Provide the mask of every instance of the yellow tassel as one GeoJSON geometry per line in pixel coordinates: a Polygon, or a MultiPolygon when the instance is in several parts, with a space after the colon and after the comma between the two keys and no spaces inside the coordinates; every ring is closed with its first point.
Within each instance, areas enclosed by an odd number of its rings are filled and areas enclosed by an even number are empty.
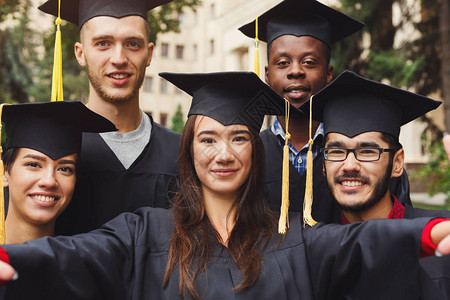
{"type": "Polygon", "coordinates": [[[313,158],[312,149],[313,145],[312,132],[312,104],[313,96],[311,96],[310,103],[309,141],[308,140],[309,148],[307,154],[306,182],[305,191],[305,195],[303,205],[303,226],[307,225],[312,226],[318,223],[313,219],[312,214],[313,190],[313,158]]]}
{"type": "Polygon", "coordinates": [[[290,165],[289,158],[289,140],[291,136],[288,131],[289,117],[290,109],[289,102],[285,99],[285,106],[286,120],[285,118],[286,125],[285,144],[283,148],[283,154],[282,177],[282,195],[278,231],[281,234],[285,234],[289,226],[289,222],[288,213],[290,203],[289,198],[289,163],[290,165]]]}
{"type": "Polygon", "coordinates": [[[310,226],[313,226],[318,223],[313,219],[312,214],[313,189],[313,160],[312,147],[312,143],[310,143],[309,149],[307,153],[307,160],[306,181],[305,196],[303,204],[303,217],[304,225],[306,224],[310,226]]]}
{"type": "MultiPolygon", "coordinates": [[[[0,159],[0,244],[4,245],[6,241],[5,224],[5,210],[4,199],[3,186],[4,168],[3,161],[4,160],[0,159]]],[[[0,104],[0,142],[1,140],[1,132],[2,126],[1,121],[1,117],[4,104],[0,104]]],[[[0,157],[1,157],[3,150],[1,144],[0,145],[0,157]]]]}
{"type": "Polygon", "coordinates": [[[59,0],[58,13],[58,17],[55,22],[55,24],[57,27],[56,35],[55,39],[54,60],[53,70],[52,83],[51,101],[63,101],[63,93],[62,70],[62,57],[61,36],[61,32],[60,28],[62,21],[60,17],[60,0],[59,0]]]}
{"type": "Polygon", "coordinates": [[[254,60],[254,74],[255,72],[258,76],[258,77],[260,76],[260,72],[259,55],[259,47],[258,28],[258,16],[255,21],[255,41],[254,60]]]}

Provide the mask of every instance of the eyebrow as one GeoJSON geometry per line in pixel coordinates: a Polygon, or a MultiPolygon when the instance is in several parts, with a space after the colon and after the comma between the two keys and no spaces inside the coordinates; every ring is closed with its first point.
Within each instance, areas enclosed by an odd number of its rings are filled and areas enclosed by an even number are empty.
{"type": "Polygon", "coordinates": [[[23,157],[24,158],[29,158],[41,161],[43,162],[47,160],[46,159],[45,157],[31,154],[28,154],[23,157]]]}
{"type": "Polygon", "coordinates": [[[250,132],[247,130],[235,130],[230,133],[234,135],[241,134],[246,134],[250,135],[250,132]]]}
{"type": "MultiPolygon", "coordinates": [[[[46,157],[30,154],[28,154],[23,157],[24,159],[29,158],[44,162],[47,160],[46,157]]],[[[59,160],[58,163],[61,164],[71,164],[76,165],[76,161],[68,159],[64,159],[66,160],[59,160]]]]}
{"type": "Polygon", "coordinates": [[[380,145],[378,143],[374,142],[362,142],[357,145],[360,147],[380,147],[380,145]]]}
{"type": "Polygon", "coordinates": [[[197,136],[211,134],[217,134],[216,131],[210,130],[206,130],[199,132],[197,135],[197,136]]]}
{"type": "Polygon", "coordinates": [[[58,161],[58,164],[69,164],[76,165],[76,161],[72,160],[68,160],[68,159],[66,160],[62,160],[58,161]]]}
{"type": "MultiPolygon", "coordinates": [[[[234,130],[230,133],[233,135],[242,134],[246,134],[250,135],[250,131],[246,130],[234,130]]],[[[217,134],[217,132],[213,130],[205,130],[198,133],[197,136],[211,134],[217,134]]]]}
{"type": "MultiPolygon", "coordinates": [[[[380,146],[378,143],[374,142],[359,142],[358,144],[357,142],[356,148],[370,147],[374,147],[379,148],[380,146]]],[[[343,143],[340,141],[333,141],[328,143],[327,147],[331,148],[334,147],[344,147],[343,143]]]]}
{"type": "MultiPolygon", "coordinates": [[[[113,35],[103,34],[105,35],[100,35],[94,36],[90,39],[93,41],[95,41],[105,39],[115,39],[113,35]]],[[[130,36],[125,38],[126,41],[133,40],[145,41],[144,37],[140,36],[130,36]]]]}

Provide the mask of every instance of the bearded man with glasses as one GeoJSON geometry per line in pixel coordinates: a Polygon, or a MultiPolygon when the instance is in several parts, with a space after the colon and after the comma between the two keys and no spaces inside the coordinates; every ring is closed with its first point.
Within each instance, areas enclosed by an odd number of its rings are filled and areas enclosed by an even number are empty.
{"type": "MultiPolygon", "coordinates": [[[[331,193],[341,208],[341,223],[346,224],[380,218],[394,219],[428,217],[450,218],[450,211],[425,210],[402,205],[390,191],[389,184],[391,178],[402,176],[404,168],[404,150],[399,141],[400,126],[413,120],[438,107],[442,103],[426,97],[369,80],[349,71],[345,71],[330,84],[312,98],[312,119],[323,122],[325,139],[324,147],[321,151],[324,157],[323,170],[331,193]]],[[[450,257],[427,257],[420,260],[424,270],[420,285],[423,299],[450,299],[450,257]]],[[[309,112],[310,100],[299,109],[309,112]]]]}

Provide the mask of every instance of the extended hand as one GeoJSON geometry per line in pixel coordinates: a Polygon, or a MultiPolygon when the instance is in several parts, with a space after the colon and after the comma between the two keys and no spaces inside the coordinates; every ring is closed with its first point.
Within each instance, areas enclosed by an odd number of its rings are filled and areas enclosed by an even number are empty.
{"type": "Polygon", "coordinates": [[[449,255],[450,253],[450,221],[446,221],[439,223],[434,226],[431,231],[430,234],[431,239],[434,244],[437,245],[437,249],[441,254],[445,255],[449,255]]]}
{"type": "Polygon", "coordinates": [[[0,280],[7,281],[13,279],[15,272],[15,270],[8,264],[2,261],[0,261],[0,280]]]}

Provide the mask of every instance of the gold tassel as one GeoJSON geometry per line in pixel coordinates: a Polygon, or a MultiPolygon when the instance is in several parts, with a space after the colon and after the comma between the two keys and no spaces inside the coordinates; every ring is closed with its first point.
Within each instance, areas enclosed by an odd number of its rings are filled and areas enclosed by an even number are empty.
{"type": "Polygon", "coordinates": [[[290,165],[289,158],[289,140],[291,136],[288,130],[289,119],[290,111],[290,107],[289,103],[285,98],[285,112],[286,116],[285,121],[286,132],[285,137],[285,144],[283,148],[283,154],[282,177],[282,195],[278,231],[281,234],[285,234],[289,226],[289,222],[288,213],[290,203],[289,198],[289,163],[290,165]]]}
{"type": "MultiPolygon", "coordinates": [[[[6,240],[5,225],[5,203],[4,205],[5,200],[4,199],[3,186],[4,168],[3,161],[1,157],[3,150],[1,144],[0,145],[0,197],[0,243],[1,245],[5,244],[6,240]]],[[[2,111],[5,104],[1,104],[0,107],[0,142],[1,140],[1,131],[2,127],[1,120],[2,111]]]]}
{"type": "Polygon", "coordinates": [[[258,77],[260,76],[260,72],[259,55],[259,47],[258,28],[258,16],[255,21],[255,41],[254,60],[254,73],[256,73],[258,77]]]}
{"type": "Polygon", "coordinates": [[[310,109],[309,132],[309,142],[308,140],[309,148],[307,154],[306,182],[304,202],[303,203],[303,226],[307,225],[311,226],[311,227],[318,223],[313,219],[312,214],[313,190],[313,158],[312,149],[313,145],[312,132],[312,104],[313,96],[311,96],[310,103],[310,109]]]}
{"type": "Polygon", "coordinates": [[[61,35],[61,28],[60,28],[62,21],[60,17],[60,0],[59,0],[58,7],[58,17],[55,22],[55,24],[57,27],[55,41],[54,58],[53,73],[52,80],[52,84],[51,101],[63,101],[63,92],[62,69],[62,58],[61,35]]]}

